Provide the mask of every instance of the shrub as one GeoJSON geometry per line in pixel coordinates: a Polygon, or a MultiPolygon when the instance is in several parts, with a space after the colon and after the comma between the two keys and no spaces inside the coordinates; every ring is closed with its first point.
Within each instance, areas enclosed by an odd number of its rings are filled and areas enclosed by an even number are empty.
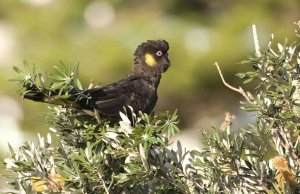
{"type": "MultiPolygon", "coordinates": [[[[204,145],[202,150],[185,151],[179,141],[175,150],[170,148],[170,136],[179,130],[177,126],[178,120],[176,112],[172,114],[168,112],[158,115],[153,114],[149,115],[141,113],[136,115],[132,112],[129,120],[126,112],[120,112],[121,121],[116,123],[105,119],[98,120],[93,112],[58,106],[50,106],[46,119],[52,124],[51,133],[44,137],[38,136],[38,143],[26,142],[17,150],[10,148],[11,158],[5,159],[7,176],[10,180],[10,184],[16,190],[20,190],[27,193],[57,192],[74,193],[252,193],[300,193],[299,181],[300,171],[299,147],[300,105],[300,55],[297,42],[290,44],[286,41],[274,48],[273,36],[266,49],[261,50],[255,37],[256,53],[241,63],[254,67],[252,71],[236,74],[247,83],[251,82],[256,86],[253,92],[246,92],[241,88],[235,88],[226,83],[220,71],[221,78],[227,87],[242,94],[246,100],[241,103],[241,108],[255,115],[256,121],[245,128],[233,130],[231,126],[234,116],[226,112],[224,123],[218,128],[202,132],[204,145]],[[57,143],[52,142],[53,135],[57,138],[57,143]]],[[[77,65],[66,68],[57,68],[49,77],[36,72],[35,66],[31,67],[25,64],[25,71],[15,68],[20,77],[17,80],[23,90],[23,95],[30,90],[45,92],[53,90],[60,90],[60,98],[67,99],[71,90],[76,89],[83,89],[77,77],[77,65]]]]}

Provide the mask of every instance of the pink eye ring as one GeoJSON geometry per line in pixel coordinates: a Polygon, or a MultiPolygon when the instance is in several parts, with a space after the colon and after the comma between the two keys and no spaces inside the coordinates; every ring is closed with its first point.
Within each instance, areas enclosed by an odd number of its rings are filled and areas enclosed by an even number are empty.
{"type": "Polygon", "coordinates": [[[156,54],[158,56],[162,56],[162,51],[157,51],[156,54]]]}

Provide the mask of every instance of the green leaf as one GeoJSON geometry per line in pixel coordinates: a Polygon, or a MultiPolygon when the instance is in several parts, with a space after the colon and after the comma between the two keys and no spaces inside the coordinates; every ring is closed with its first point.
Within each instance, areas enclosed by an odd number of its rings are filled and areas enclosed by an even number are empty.
{"type": "Polygon", "coordinates": [[[23,71],[22,71],[17,67],[15,66],[13,67],[14,71],[15,71],[20,74],[24,75],[23,71]]]}
{"type": "Polygon", "coordinates": [[[12,158],[15,158],[16,154],[12,146],[8,143],[9,150],[12,158]]]}
{"type": "MultiPolygon", "coordinates": [[[[65,71],[65,68],[63,66],[60,68],[56,66],[53,66],[53,67],[56,71],[57,72],[62,76],[65,77],[67,77],[67,75],[65,71]]],[[[62,65],[64,65],[63,63],[62,65]]]]}
{"type": "Polygon", "coordinates": [[[64,83],[62,82],[56,82],[52,84],[50,88],[52,91],[55,91],[62,88],[64,85],[64,83]]]}
{"type": "Polygon", "coordinates": [[[46,89],[47,87],[45,83],[44,79],[41,73],[38,74],[40,82],[40,83],[43,89],[46,89]]]}

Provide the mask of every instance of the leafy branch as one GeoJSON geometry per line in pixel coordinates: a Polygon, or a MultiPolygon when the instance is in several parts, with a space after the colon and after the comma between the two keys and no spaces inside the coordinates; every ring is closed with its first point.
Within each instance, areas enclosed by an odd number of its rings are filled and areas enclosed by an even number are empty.
{"type": "MultiPolygon", "coordinates": [[[[235,88],[226,82],[218,65],[216,65],[224,85],[234,91],[241,93],[246,100],[241,102],[242,110],[250,112],[256,117],[256,122],[242,129],[233,129],[232,124],[238,117],[229,113],[225,113],[225,120],[220,127],[216,127],[209,131],[202,130],[204,148],[196,150],[186,151],[179,141],[176,145],[176,149],[170,149],[170,138],[179,131],[177,114],[168,112],[157,115],[153,113],[149,115],[141,113],[136,115],[130,107],[120,114],[120,122],[112,122],[105,119],[101,121],[90,112],[60,105],[49,106],[49,111],[46,119],[51,123],[50,134],[45,138],[39,136],[39,143],[26,142],[17,151],[10,147],[11,158],[5,159],[7,177],[15,193],[22,191],[26,193],[49,193],[53,192],[70,193],[218,193],[266,193],[270,194],[299,193],[300,189],[299,131],[300,127],[300,64],[299,41],[291,44],[286,41],[273,47],[274,35],[265,49],[260,49],[256,30],[254,28],[255,54],[241,63],[254,67],[252,71],[236,74],[239,78],[243,79],[245,84],[250,82],[256,86],[253,92],[245,91],[241,88],[235,88]],[[57,139],[57,143],[53,143],[52,137],[57,139]]],[[[17,81],[21,88],[23,96],[28,92],[42,93],[47,96],[49,92],[55,92],[57,98],[68,99],[73,91],[78,92],[83,90],[78,79],[78,65],[58,68],[48,76],[36,72],[36,66],[28,66],[25,62],[25,70],[14,68],[18,75],[17,81]]]]}

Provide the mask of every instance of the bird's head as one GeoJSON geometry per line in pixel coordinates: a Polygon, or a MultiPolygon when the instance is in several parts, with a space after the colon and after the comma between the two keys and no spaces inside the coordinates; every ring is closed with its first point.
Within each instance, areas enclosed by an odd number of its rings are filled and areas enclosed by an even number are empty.
{"type": "Polygon", "coordinates": [[[133,67],[133,73],[135,73],[140,74],[140,73],[148,75],[153,76],[157,75],[158,76],[169,68],[170,64],[170,62],[168,54],[169,46],[167,41],[163,40],[147,40],[149,41],[143,43],[139,45],[135,52],[135,63],[133,67]]]}

